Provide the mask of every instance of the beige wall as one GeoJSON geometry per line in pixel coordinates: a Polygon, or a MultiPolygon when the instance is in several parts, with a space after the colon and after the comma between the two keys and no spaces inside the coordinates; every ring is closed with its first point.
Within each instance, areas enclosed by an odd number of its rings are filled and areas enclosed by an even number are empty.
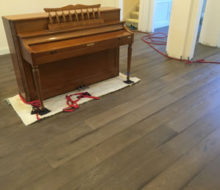
{"type": "Polygon", "coordinates": [[[201,31],[200,39],[200,43],[204,44],[205,45],[216,47],[220,47],[220,7],[220,1],[218,0],[213,0],[211,1],[207,1],[206,9],[205,11],[203,23],[201,31]]]}
{"type": "Polygon", "coordinates": [[[101,2],[102,6],[113,7],[119,7],[120,3],[120,1],[124,1],[122,0],[101,0],[101,2]]]}
{"type": "Polygon", "coordinates": [[[130,13],[133,11],[135,11],[139,2],[139,0],[101,0],[101,4],[104,6],[118,7],[123,9],[122,12],[123,12],[122,17],[123,15],[123,20],[124,20],[130,17],[130,13]]]}
{"type": "Polygon", "coordinates": [[[123,3],[123,18],[124,20],[130,17],[130,13],[133,11],[135,11],[139,2],[139,0],[124,0],[123,3]]]}
{"type": "MultiPolygon", "coordinates": [[[[75,4],[79,3],[84,4],[92,4],[101,3],[101,0],[53,0],[0,0],[0,16],[10,15],[17,14],[27,13],[42,12],[43,8],[48,7],[57,7],[64,6],[70,4],[75,4]]],[[[0,54],[3,54],[8,53],[8,47],[6,38],[3,26],[2,19],[0,19],[0,54]]]]}
{"type": "MultiPolygon", "coordinates": [[[[194,53],[196,42],[201,14],[202,10],[203,0],[186,0],[182,1],[178,0],[173,0],[171,15],[169,30],[167,44],[167,51],[168,55],[175,58],[192,59],[194,55],[194,53]]],[[[220,0],[215,0],[218,1],[220,0]]]]}

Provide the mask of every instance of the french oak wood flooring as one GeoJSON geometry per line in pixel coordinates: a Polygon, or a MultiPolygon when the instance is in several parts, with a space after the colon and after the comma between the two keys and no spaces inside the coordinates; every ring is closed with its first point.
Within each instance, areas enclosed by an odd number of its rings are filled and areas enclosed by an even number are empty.
{"type": "MultiPolygon", "coordinates": [[[[206,64],[198,64],[188,65],[182,62],[167,59],[159,55],[139,39],[144,34],[136,33],[133,49],[132,75],[141,78],[141,82],[133,86],[105,96],[98,101],[93,101],[81,106],[79,110],[69,114],[61,113],[27,127],[24,126],[12,108],[6,103],[5,98],[15,95],[17,91],[16,83],[11,62],[9,55],[0,56],[0,185],[0,190],[177,190],[181,189],[188,190],[220,190],[220,184],[219,180],[220,168],[220,65],[206,64]]],[[[207,47],[197,44],[195,58],[205,58],[211,60],[220,60],[220,49],[207,47]]],[[[120,71],[126,72],[126,62],[127,50],[124,46],[120,52],[120,71]]]]}

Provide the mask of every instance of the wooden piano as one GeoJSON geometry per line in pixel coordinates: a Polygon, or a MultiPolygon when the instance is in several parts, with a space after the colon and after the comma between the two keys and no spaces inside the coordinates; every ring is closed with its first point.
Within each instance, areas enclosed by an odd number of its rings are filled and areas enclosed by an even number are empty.
{"type": "Polygon", "coordinates": [[[61,8],[45,8],[45,13],[9,16],[3,17],[3,21],[11,54],[19,91],[26,101],[39,100],[41,101],[40,115],[47,114],[49,110],[44,107],[43,100],[50,97],[69,92],[81,86],[85,86],[119,75],[119,47],[122,45],[128,45],[127,82],[130,83],[130,69],[132,49],[134,34],[125,27],[124,22],[120,22],[120,9],[114,8],[101,8],[100,5],[69,5],[61,8]]]}

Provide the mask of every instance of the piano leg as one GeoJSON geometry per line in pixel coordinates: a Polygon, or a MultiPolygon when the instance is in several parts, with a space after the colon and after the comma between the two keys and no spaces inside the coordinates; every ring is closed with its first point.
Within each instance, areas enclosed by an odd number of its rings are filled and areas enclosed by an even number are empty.
{"type": "Polygon", "coordinates": [[[127,67],[127,80],[123,82],[127,83],[125,84],[130,84],[134,83],[134,82],[130,80],[130,72],[131,66],[132,52],[132,44],[129,44],[128,48],[128,52],[127,67]]]}
{"type": "Polygon", "coordinates": [[[38,111],[39,115],[44,115],[50,112],[50,110],[48,110],[48,109],[44,107],[44,105],[42,97],[41,86],[40,75],[38,66],[33,66],[32,70],[34,78],[34,81],[35,85],[38,98],[40,100],[41,106],[39,110],[38,111]]]}

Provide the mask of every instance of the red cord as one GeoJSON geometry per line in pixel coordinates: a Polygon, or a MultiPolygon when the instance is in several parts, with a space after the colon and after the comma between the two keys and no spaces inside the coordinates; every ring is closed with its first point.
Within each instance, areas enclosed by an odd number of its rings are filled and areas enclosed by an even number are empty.
{"type": "MultiPolygon", "coordinates": [[[[28,102],[27,102],[21,94],[19,94],[20,98],[21,99],[23,103],[30,105],[39,109],[41,106],[40,100],[36,100],[28,102]]],[[[37,112],[36,115],[37,120],[40,120],[39,115],[37,112]]]]}
{"type": "Polygon", "coordinates": [[[66,102],[68,107],[64,108],[63,111],[66,112],[72,112],[79,108],[78,102],[83,98],[89,98],[97,100],[99,100],[99,97],[97,97],[91,96],[88,92],[84,92],[82,93],[78,93],[67,95],[66,96],[66,102]],[[72,96],[77,96],[77,99],[76,100],[72,100],[72,96]]]}
{"type": "MultiPolygon", "coordinates": [[[[154,47],[158,45],[161,46],[166,46],[167,44],[167,34],[163,33],[144,33],[148,35],[146,35],[141,38],[143,42],[144,41],[147,44],[158,53],[163,56],[167,58],[172,59],[178,61],[182,61],[188,63],[186,64],[199,63],[205,63],[220,64],[220,62],[214,61],[207,61],[203,59],[196,60],[192,61],[185,59],[180,59],[172,57],[161,51],[158,48],[154,47]]],[[[145,32],[140,32],[143,33],[145,32]]]]}
{"type": "MultiPolygon", "coordinates": [[[[69,95],[66,95],[66,98],[68,107],[63,109],[64,112],[73,112],[74,110],[79,108],[78,101],[79,101],[83,98],[89,98],[97,100],[99,100],[99,97],[97,97],[91,96],[88,92],[84,92],[82,93],[77,93],[69,95]],[[71,96],[77,96],[77,99],[76,100],[72,100],[71,96]]],[[[28,102],[27,102],[21,94],[19,94],[19,96],[23,103],[30,105],[39,109],[40,109],[41,105],[40,100],[36,100],[28,102]]],[[[39,113],[36,113],[37,120],[40,120],[39,115],[39,113]]]]}

